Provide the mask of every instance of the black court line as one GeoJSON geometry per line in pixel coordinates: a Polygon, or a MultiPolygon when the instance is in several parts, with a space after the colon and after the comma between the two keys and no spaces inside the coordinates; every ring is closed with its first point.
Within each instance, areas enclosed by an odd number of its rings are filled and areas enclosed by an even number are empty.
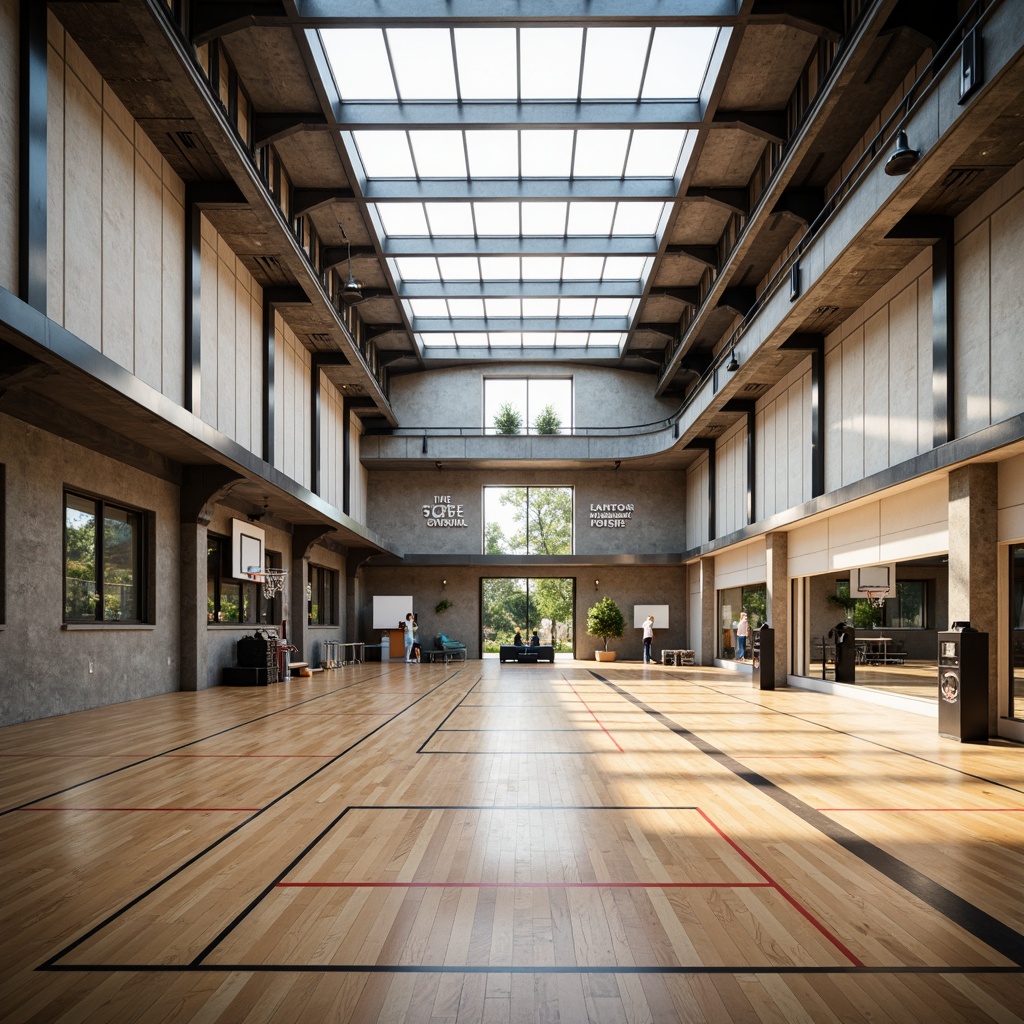
{"type": "Polygon", "coordinates": [[[338,965],[230,964],[206,964],[202,962],[256,907],[297,864],[348,814],[355,811],[404,811],[471,810],[484,812],[567,811],[675,811],[700,813],[696,805],[559,805],[400,804],[396,805],[352,805],[345,808],[201,953],[188,964],[59,964],[54,962],[72,947],[40,966],[38,970],[96,972],[169,972],[188,973],[207,972],[228,973],[237,971],[272,974],[413,974],[628,975],[706,976],[717,975],[813,975],[817,976],[862,974],[881,975],[942,975],[953,977],[980,975],[1014,975],[1024,973],[1018,966],[976,965],[957,968],[946,966],[896,966],[692,965],[531,966],[513,965],[407,965],[353,964],[338,965]]]}
{"type": "Polygon", "coordinates": [[[726,966],[645,966],[616,965],[606,966],[533,966],[501,965],[458,966],[440,965],[290,965],[258,964],[228,964],[150,965],[128,964],[98,965],[56,965],[49,969],[57,971],[110,972],[245,973],[348,974],[457,974],[568,975],[600,975],[607,976],[666,975],[670,976],[751,975],[939,975],[956,976],[1022,974],[1021,967],[989,966],[955,968],[945,967],[798,966],[748,965],[726,966]]]}
{"type": "Polygon", "coordinates": [[[273,799],[263,807],[232,828],[163,877],[36,968],[36,970],[55,969],[56,961],[67,955],[100,931],[116,920],[165,884],[194,864],[239,831],[321,773],[393,721],[454,678],[457,672],[451,674],[400,711],[361,737],[340,753],[273,799]]]}
{"type": "MultiPolygon", "coordinates": [[[[823,731],[846,737],[898,755],[904,756],[958,775],[1017,793],[1024,793],[1024,788],[959,768],[910,751],[906,751],[863,735],[818,722],[798,714],[765,705],[739,694],[731,695],[708,684],[693,683],[714,693],[731,698],[814,727],[823,731]]],[[[787,686],[781,691],[796,695],[813,695],[821,697],[829,697],[833,695],[787,686]]],[[[861,717],[865,712],[848,712],[853,716],[861,717]]],[[[1010,743],[1009,748],[1021,748],[1021,744],[1010,743]]],[[[841,756],[846,753],[841,751],[835,756],[841,756]]],[[[830,710],[830,716],[838,713],[830,710]]]]}
{"type": "MultiPolygon", "coordinates": [[[[151,755],[145,756],[119,767],[73,784],[57,791],[29,800],[19,805],[0,810],[0,817],[74,790],[176,752],[239,729],[293,710],[306,704],[325,698],[371,681],[376,681],[378,677],[368,677],[347,685],[319,694],[223,729],[151,755]]],[[[80,755],[80,756],[100,758],[118,756],[115,754],[80,755]]]]}
{"type": "Polygon", "coordinates": [[[1019,966],[1024,966],[1024,936],[986,912],[909,865],[843,826],[716,747],[602,676],[592,670],[592,674],[672,732],[775,801],[806,823],[1000,954],[1019,966]]]}

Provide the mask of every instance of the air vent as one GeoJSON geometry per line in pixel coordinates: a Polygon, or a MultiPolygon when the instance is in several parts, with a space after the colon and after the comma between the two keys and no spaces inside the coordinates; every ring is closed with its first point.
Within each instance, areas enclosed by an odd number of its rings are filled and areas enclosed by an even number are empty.
{"type": "Polygon", "coordinates": [[[953,167],[947,174],[940,184],[943,192],[954,196],[972,187],[976,180],[983,172],[982,168],[953,167]]]}
{"type": "Polygon", "coordinates": [[[761,383],[746,383],[740,389],[740,393],[751,395],[760,393],[768,389],[769,385],[761,383]]]}
{"type": "Polygon", "coordinates": [[[275,256],[267,255],[255,255],[253,258],[257,264],[266,270],[271,271],[277,270],[281,267],[278,260],[275,256]]]}
{"type": "Polygon", "coordinates": [[[327,347],[331,345],[333,340],[332,335],[325,333],[313,333],[306,336],[309,342],[314,345],[321,347],[327,347]]]}
{"type": "Polygon", "coordinates": [[[188,131],[177,131],[174,135],[182,149],[189,149],[194,150],[198,148],[196,140],[195,133],[188,131]]]}
{"type": "Polygon", "coordinates": [[[840,311],[840,307],[824,306],[819,306],[814,309],[814,314],[817,316],[831,317],[840,311]]]}

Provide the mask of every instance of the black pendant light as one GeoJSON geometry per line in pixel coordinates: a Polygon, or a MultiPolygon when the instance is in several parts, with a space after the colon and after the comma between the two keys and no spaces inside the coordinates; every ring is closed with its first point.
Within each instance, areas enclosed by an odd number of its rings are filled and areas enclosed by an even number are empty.
{"type": "Polygon", "coordinates": [[[347,305],[352,305],[363,300],[362,289],[362,284],[354,278],[352,270],[351,255],[351,242],[346,239],[348,250],[348,276],[342,288],[341,295],[341,301],[347,305]]]}
{"type": "Polygon", "coordinates": [[[892,176],[902,176],[909,172],[919,161],[921,155],[919,151],[910,149],[906,130],[900,129],[897,136],[896,148],[886,162],[884,169],[886,174],[892,176]]]}

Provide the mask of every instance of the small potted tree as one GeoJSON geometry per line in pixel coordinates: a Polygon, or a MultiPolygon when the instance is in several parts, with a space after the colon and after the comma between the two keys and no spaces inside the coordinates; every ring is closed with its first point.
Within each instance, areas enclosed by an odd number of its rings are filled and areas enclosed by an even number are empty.
{"type": "Polygon", "coordinates": [[[547,404],[537,416],[534,422],[534,430],[536,434],[558,434],[561,429],[561,420],[552,404],[547,404]]]}
{"type": "Polygon", "coordinates": [[[608,650],[608,641],[612,638],[622,638],[625,627],[625,622],[623,614],[615,602],[610,597],[605,597],[589,609],[587,615],[587,634],[604,640],[604,649],[595,651],[596,660],[600,662],[616,660],[616,652],[608,650]]]}
{"type": "Polygon", "coordinates": [[[494,418],[493,424],[497,434],[508,435],[520,434],[522,427],[522,413],[511,403],[504,403],[498,410],[494,418]]]}

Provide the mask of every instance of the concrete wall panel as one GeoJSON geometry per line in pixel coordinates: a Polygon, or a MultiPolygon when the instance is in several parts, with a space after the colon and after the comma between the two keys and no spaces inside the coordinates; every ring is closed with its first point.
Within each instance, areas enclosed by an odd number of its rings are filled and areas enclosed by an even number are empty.
{"type": "Polygon", "coordinates": [[[455,474],[435,471],[379,471],[370,473],[367,520],[379,534],[393,539],[401,550],[413,554],[478,555],[483,552],[483,487],[488,486],[568,486],[574,488],[575,554],[665,554],[682,552],[686,536],[684,485],[680,474],[671,472],[630,472],[623,468],[618,471],[545,470],[528,472],[512,470],[466,471],[455,474]],[[448,528],[428,526],[422,508],[435,502],[435,496],[450,496],[452,504],[462,507],[466,525],[448,528]],[[632,516],[622,528],[591,527],[591,504],[634,504],[632,516]]]}
{"type": "Polygon", "coordinates": [[[21,422],[0,415],[0,462],[6,466],[6,510],[9,524],[17,524],[17,542],[7,547],[6,582],[8,596],[6,629],[0,630],[0,664],[19,670],[3,672],[0,681],[0,726],[173,691],[179,687],[179,544],[177,487],[21,422]],[[158,575],[152,628],[132,629],[113,624],[72,630],[62,628],[63,493],[65,487],[150,512],[154,529],[152,571],[158,575]]]}

